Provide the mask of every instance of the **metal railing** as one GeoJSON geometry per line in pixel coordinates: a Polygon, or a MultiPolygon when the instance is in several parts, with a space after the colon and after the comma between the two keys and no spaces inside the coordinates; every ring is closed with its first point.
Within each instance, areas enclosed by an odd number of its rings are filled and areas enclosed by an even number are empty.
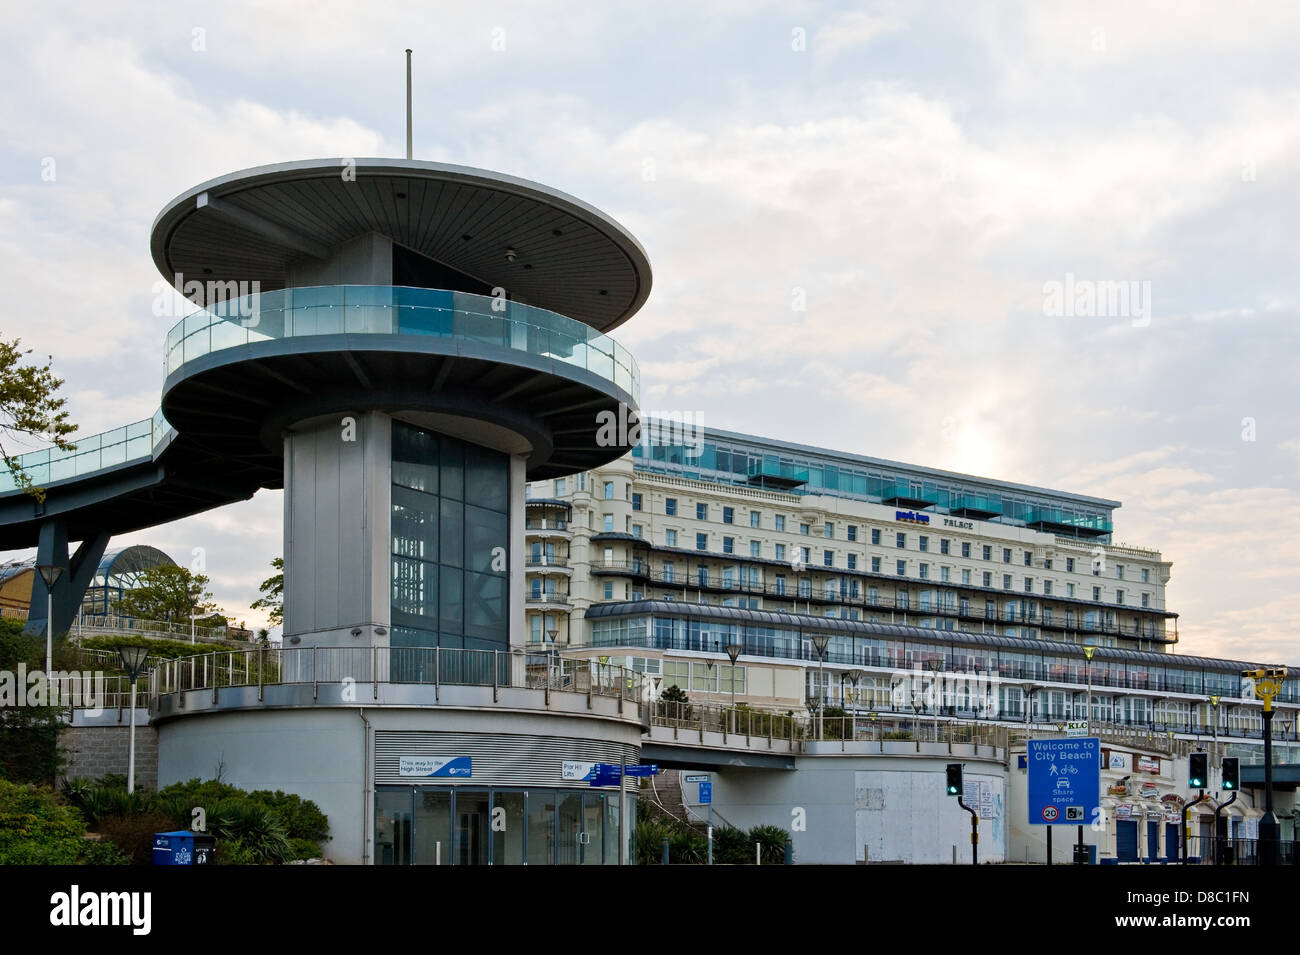
{"type": "Polygon", "coordinates": [[[150,698],[184,691],[285,684],[415,684],[435,686],[470,686],[515,687],[584,693],[639,702],[645,697],[644,675],[619,666],[526,652],[407,647],[312,647],[304,648],[269,648],[209,653],[161,661],[148,677],[150,698]]]}
{"type": "MultiPolygon", "coordinates": [[[[147,620],[131,617],[108,615],[82,615],[76,620],[72,632],[76,635],[92,634],[117,635],[137,635],[148,638],[176,639],[187,643],[192,635],[189,624],[147,620]]],[[[248,633],[251,637],[251,631],[237,631],[230,628],[212,628],[195,626],[193,632],[196,641],[225,643],[234,642],[231,633],[248,633]]]]}

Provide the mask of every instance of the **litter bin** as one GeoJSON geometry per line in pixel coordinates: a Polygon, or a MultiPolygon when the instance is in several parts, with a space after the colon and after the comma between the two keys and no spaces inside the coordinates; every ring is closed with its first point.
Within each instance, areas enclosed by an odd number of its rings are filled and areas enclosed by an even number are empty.
{"type": "Polygon", "coordinates": [[[152,861],[154,865],[206,865],[211,864],[215,843],[214,837],[208,834],[179,830],[155,834],[152,852],[152,861]]]}
{"type": "Polygon", "coordinates": [[[1088,845],[1080,846],[1076,844],[1073,848],[1073,863],[1077,865],[1096,865],[1096,845],[1088,845]]]}

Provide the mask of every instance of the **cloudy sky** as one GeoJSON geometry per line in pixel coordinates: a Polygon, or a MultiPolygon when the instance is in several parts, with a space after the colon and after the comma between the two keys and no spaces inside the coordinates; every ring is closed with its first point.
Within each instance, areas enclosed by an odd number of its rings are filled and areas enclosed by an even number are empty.
{"type": "MultiPolygon", "coordinates": [[[[640,359],[645,407],[695,411],[713,426],[1123,500],[1114,540],[1160,549],[1173,566],[1168,605],[1181,613],[1182,651],[1300,664],[1300,430],[1296,256],[1285,244],[1300,224],[1300,9],[1293,4],[1009,3],[854,4],[704,0],[649,4],[513,3],[52,3],[10,9],[0,49],[0,280],[9,303],[0,330],[54,360],[83,435],[149,416],[158,405],[167,318],[155,316],[149,225],[167,200],[202,180],[251,165],[314,157],[403,155],[404,47],[415,48],[415,157],[484,167],[547,183],[597,205],[633,230],[649,252],[656,278],[649,304],[616,335],[640,359]],[[1083,294],[1101,282],[1122,283],[1129,300],[1053,308],[1051,282],[1083,294]]],[[[282,495],[264,491],[251,501],[114,542],[153,542],[181,560],[202,547],[217,598],[237,619],[260,620],[246,609],[280,544],[282,495]]]]}

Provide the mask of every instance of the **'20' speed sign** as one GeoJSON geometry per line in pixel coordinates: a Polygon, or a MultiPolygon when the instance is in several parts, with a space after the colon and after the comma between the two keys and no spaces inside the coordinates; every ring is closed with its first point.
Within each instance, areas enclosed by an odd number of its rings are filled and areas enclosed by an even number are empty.
{"type": "Polygon", "coordinates": [[[1057,820],[1058,814],[1058,810],[1053,806],[1047,806],[1043,808],[1042,813],[1044,819],[1049,822],[1057,820]]]}

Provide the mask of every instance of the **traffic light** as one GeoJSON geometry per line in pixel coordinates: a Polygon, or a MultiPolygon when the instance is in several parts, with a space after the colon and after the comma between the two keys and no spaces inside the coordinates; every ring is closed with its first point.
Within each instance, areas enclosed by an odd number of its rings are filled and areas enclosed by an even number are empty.
{"type": "Polygon", "coordinates": [[[1221,788],[1224,790],[1231,790],[1235,791],[1239,789],[1239,761],[1237,757],[1224,757],[1222,761],[1222,773],[1221,788]]]}
{"type": "Polygon", "coordinates": [[[1208,753],[1201,752],[1189,754],[1189,787],[1193,789],[1205,789],[1208,781],[1208,753]]]}
{"type": "Polygon", "coordinates": [[[947,764],[946,772],[947,778],[947,794],[951,796],[963,796],[962,764],[958,763],[947,764]]]}

